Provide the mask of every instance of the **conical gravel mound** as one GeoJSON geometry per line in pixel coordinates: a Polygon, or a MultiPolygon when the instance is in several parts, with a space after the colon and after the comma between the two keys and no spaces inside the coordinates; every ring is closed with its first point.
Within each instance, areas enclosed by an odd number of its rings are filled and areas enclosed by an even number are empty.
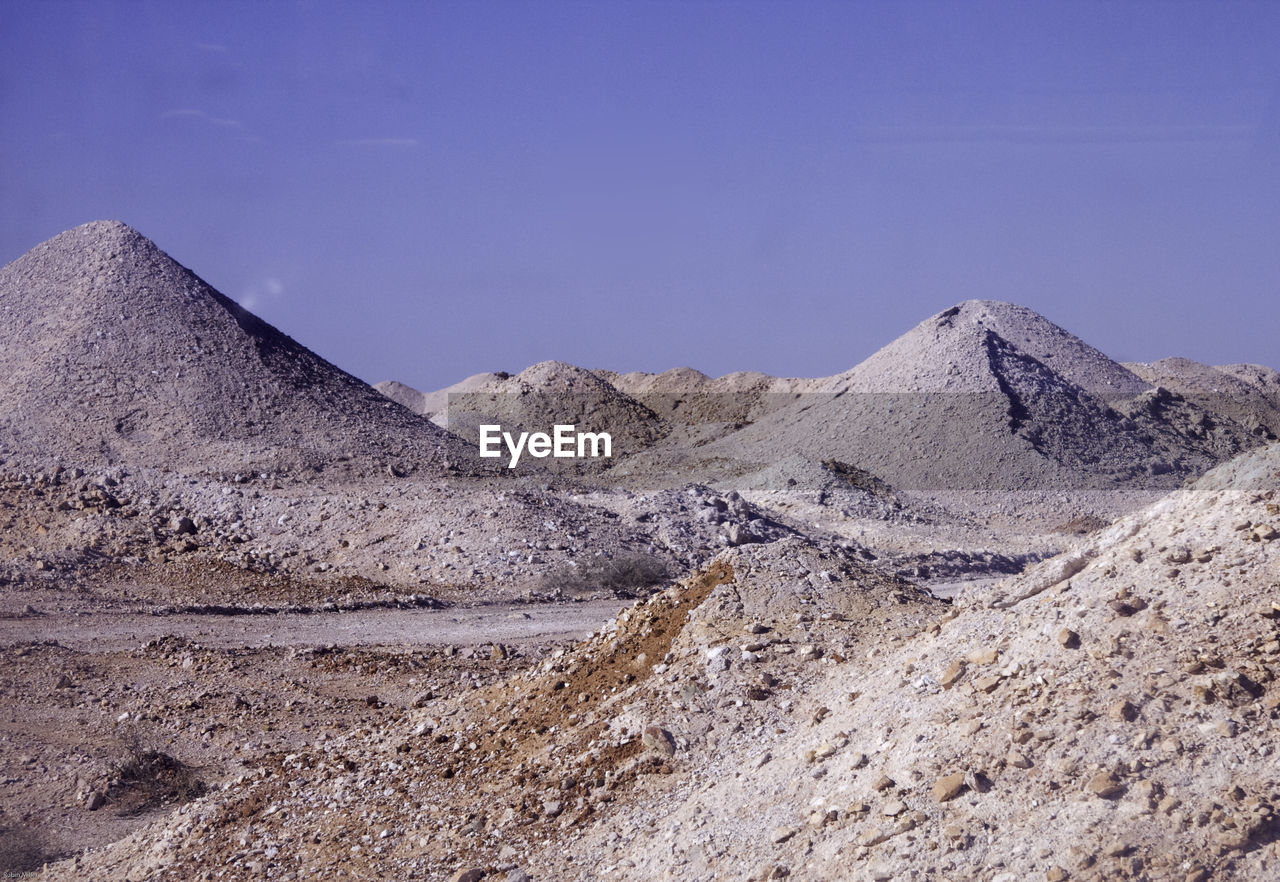
{"type": "Polygon", "coordinates": [[[24,462],[148,466],[194,472],[261,470],[284,472],[341,466],[343,470],[442,468],[447,436],[436,427],[390,401],[223,296],[130,227],[115,221],[98,221],[61,233],[0,270],[0,332],[8,343],[0,359],[0,446],[8,457],[24,462]]]}
{"type": "Polygon", "coordinates": [[[1103,397],[1132,397],[1150,389],[1142,379],[1095,348],[1026,307],[999,301],[969,300],[924,321],[846,373],[836,376],[828,388],[869,393],[936,392],[986,392],[999,390],[998,371],[992,364],[992,352],[1013,352],[1023,359],[1038,361],[1062,382],[1103,397]]]}
{"type": "Polygon", "coordinates": [[[854,368],[825,382],[820,393],[805,396],[719,443],[742,458],[767,460],[795,452],[814,458],[835,458],[865,469],[899,487],[927,492],[1000,490],[1015,491],[1170,487],[1261,441],[1235,422],[1207,420],[1193,402],[1152,387],[1130,370],[1027,308],[1001,302],[967,301],[926,320],[854,368]]]}

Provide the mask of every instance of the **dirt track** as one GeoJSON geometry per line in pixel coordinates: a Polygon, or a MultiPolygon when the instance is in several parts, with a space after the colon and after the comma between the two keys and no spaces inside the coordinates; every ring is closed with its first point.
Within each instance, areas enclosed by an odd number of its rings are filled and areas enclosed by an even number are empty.
{"type": "Polygon", "coordinates": [[[32,616],[0,620],[0,646],[29,641],[55,641],[71,650],[105,652],[128,650],[150,640],[168,635],[187,638],[217,648],[313,645],[408,647],[445,644],[546,642],[579,638],[616,616],[625,603],[611,600],[547,605],[497,605],[463,609],[369,610],[311,614],[285,613],[266,615],[200,615],[100,614],[77,616],[32,616]]]}

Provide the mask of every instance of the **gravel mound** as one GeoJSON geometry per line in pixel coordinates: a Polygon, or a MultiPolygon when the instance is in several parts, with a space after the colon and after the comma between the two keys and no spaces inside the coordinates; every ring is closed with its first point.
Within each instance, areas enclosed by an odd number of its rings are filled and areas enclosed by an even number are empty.
{"type": "Polygon", "coordinates": [[[1141,363],[1126,365],[1153,386],[1162,387],[1196,404],[1208,413],[1237,423],[1265,440],[1275,440],[1280,434],[1280,375],[1270,369],[1252,365],[1239,365],[1228,367],[1215,367],[1182,358],[1167,358],[1149,364],[1141,363]]]}
{"type": "MultiPolygon", "coordinates": [[[[550,433],[555,425],[574,425],[579,432],[608,432],[612,438],[612,457],[630,456],[650,446],[664,436],[667,430],[659,416],[591,371],[561,362],[549,361],[533,365],[517,375],[480,375],[450,388],[444,412],[437,412],[434,418],[476,451],[480,425],[497,425],[514,436],[522,431],[550,433]]],[[[549,458],[528,464],[577,470],[610,466],[612,459],[584,459],[556,460],[549,458]]]]}
{"type": "Polygon", "coordinates": [[[430,416],[430,412],[427,411],[426,396],[418,390],[397,381],[385,381],[374,384],[373,388],[383,395],[400,404],[413,412],[423,416],[430,416]]]}
{"type": "Polygon", "coordinates": [[[643,372],[631,372],[623,374],[599,369],[596,373],[620,391],[634,397],[655,393],[664,394],[689,392],[699,390],[714,382],[708,375],[689,367],[677,367],[658,374],[643,372]]]}
{"type": "Polygon", "coordinates": [[[1280,371],[1265,366],[1253,364],[1234,364],[1230,365],[1218,366],[1218,370],[1249,383],[1259,389],[1274,406],[1280,407],[1280,371]]]}
{"type": "Polygon", "coordinates": [[[1148,390],[1149,385],[1122,365],[1031,310],[1012,303],[970,299],[924,321],[846,373],[834,377],[827,387],[832,390],[878,394],[1001,391],[998,372],[991,363],[993,350],[1012,353],[1024,360],[1042,363],[1062,383],[1108,398],[1136,396],[1148,390]]]}
{"type": "Polygon", "coordinates": [[[223,296],[130,227],[115,221],[98,221],[61,233],[0,270],[0,333],[9,342],[0,358],[0,450],[23,462],[78,464],[93,468],[129,462],[196,473],[255,470],[290,473],[335,464],[353,470],[444,470],[448,435],[315,354],[223,296]]]}
{"type": "Polygon", "coordinates": [[[1262,441],[1247,427],[1226,418],[1217,419],[1190,400],[1151,387],[1138,376],[1024,307],[970,300],[934,316],[849,371],[824,383],[825,392],[797,396],[793,402],[713,446],[744,459],[774,460],[796,452],[817,459],[835,458],[866,470],[904,490],[932,493],[981,490],[1046,491],[1173,486],[1262,441]]]}

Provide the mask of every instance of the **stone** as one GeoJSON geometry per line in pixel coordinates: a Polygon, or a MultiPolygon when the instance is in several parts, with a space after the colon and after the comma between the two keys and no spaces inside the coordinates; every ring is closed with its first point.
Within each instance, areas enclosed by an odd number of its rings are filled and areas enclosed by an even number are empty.
{"type": "Polygon", "coordinates": [[[477,868],[459,869],[450,879],[450,882],[479,882],[485,877],[486,873],[483,869],[477,868]]]}
{"type": "Polygon", "coordinates": [[[1021,769],[1029,769],[1033,765],[1030,759],[1025,755],[1017,751],[1009,752],[1007,759],[1007,764],[1011,767],[1021,769]]]}
{"type": "Polygon", "coordinates": [[[977,679],[973,684],[975,689],[980,692],[988,694],[994,691],[999,685],[1002,678],[997,674],[991,674],[977,679]]]}
{"type": "Polygon", "coordinates": [[[950,689],[964,674],[966,667],[964,660],[954,660],[943,673],[939,679],[940,685],[945,689],[950,689]]]}
{"type": "Polygon", "coordinates": [[[670,732],[657,726],[647,726],[642,735],[642,744],[647,748],[663,756],[670,757],[674,755],[676,749],[674,739],[670,732]]]}
{"type": "Polygon", "coordinates": [[[1137,718],[1139,709],[1126,699],[1121,699],[1111,704],[1108,708],[1108,717],[1115,722],[1131,722],[1137,718]]]}
{"type": "Polygon", "coordinates": [[[1124,786],[1112,773],[1103,771],[1096,774],[1087,781],[1086,786],[1087,790],[1102,799],[1116,799],[1124,792],[1124,786]]]}
{"type": "Polygon", "coordinates": [[[808,821],[810,826],[819,828],[828,824],[833,823],[838,819],[838,813],[835,809],[824,811],[816,811],[810,814],[808,821]]]}
{"type": "Polygon", "coordinates": [[[993,664],[998,660],[999,654],[997,649],[989,647],[972,652],[967,657],[970,662],[980,665],[988,665],[993,664]]]}
{"type": "Polygon", "coordinates": [[[894,786],[895,782],[886,775],[881,775],[872,785],[872,789],[878,792],[882,792],[894,786]]]}
{"type": "Polygon", "coordinates": [[[1216,840],[1221,848],[1228,851],[1237,851],[1246,849],[1252,840],[1252,832],[1249,828],[1234,827],[1218,831],[1215,835],[1216,840]]]}
{"type": "Polygon", "coordinates": [[[780,844],[785,842],[792,838],[799,832],[796,828],[788,826],[785,826],[776,828],[771,832],[770,839],[773,844],[780,844]]]}
{"type": "Polygon", "coordinates": [[[1066,648],[1077,648],[1080,644],[1080,638],[1077,632],[1069,628],[1064,628],[1057,634],[1057,640],[1059,644],[1066,648]]]}
{"type": "Polygon", "coordinates": [[[1155,781],[1145,780],[1140,781],[1133,787],[1131,792],[1136,800],[1146,805],[1148,809],[1155,809],[1161,795],[1161,786],[1155,781]]]}
{"type": "Polygon", "coordinates": [[[940,803],[948,802],[961,794],[965,787],[965,776],[963,772],[959,772],[939,778],[934,784],[932,790],[933,799],[940,803]]]}
{"type": "Polygon", "coordinates": [[[531,877],[522,869],[516,868],[509,871],[505,878],[505,882],[532,882],[531,877]]]}
{"type": "Polygon", "coordinates": [[[899,800],[891,800],[882,807],[882,814],[888,817],[896,817],[901,814],[906,810],[905,804],[899,800]]]}
{"type": "Polygon", "coordinates": [[[1115,599],[1108,602],[1108,606],[1120,617],[1128,617],[1134,615],[1140,609],[1128,601],[1119,599],[1115,599]]]}
{"type": "Polygon", "coordinates": [[[865,847],[871,847],[882,843],[886,841],[890,838],[889,834],[878,828],[872,827],[859,834],[855,841],[859,845],[865,847]]]}
{"type": "Polygon", "coordinates": [[[1065,882],[1069,877],[1068,871],[1059,865],[1055,865],[1046,870],[1046,882],[1065,882]]]}
{"type": "Polygon", "coordinates": [[[965,780],[966,786],[971,790],[977,793],[986,793],[991,790],[993,783],[984,772],[972,770],[966,773],[965,780]]]}

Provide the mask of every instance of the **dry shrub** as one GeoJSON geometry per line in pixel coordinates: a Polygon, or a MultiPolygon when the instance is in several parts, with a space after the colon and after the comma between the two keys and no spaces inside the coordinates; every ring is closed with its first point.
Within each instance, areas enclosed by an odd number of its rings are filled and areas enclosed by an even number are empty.
{"type": "Polygon", "coordinates": [[[121,754],[111,765],[107,795],[108,802],[114,804],[122,814],[137,814],[165,804],[184,803],[201,796],[206,790],[204,782],[200,780],[194,768],[167,753],[150,747],[135,733],[128,733],[121,737],[121,754]]]}
{"type": "Polygon", "coordinates": [[[654,587],[663,583],[669,578],[669,567],[665,560],[654,555],[637,552],[623,552],[607,557],[602,555],[579,562],[577,566],[564,566],[543,578],[540,587],[543,592],[556,596],[580,597],[603,592],[621,598],[631,598],[648,595],[654,587]]]}

